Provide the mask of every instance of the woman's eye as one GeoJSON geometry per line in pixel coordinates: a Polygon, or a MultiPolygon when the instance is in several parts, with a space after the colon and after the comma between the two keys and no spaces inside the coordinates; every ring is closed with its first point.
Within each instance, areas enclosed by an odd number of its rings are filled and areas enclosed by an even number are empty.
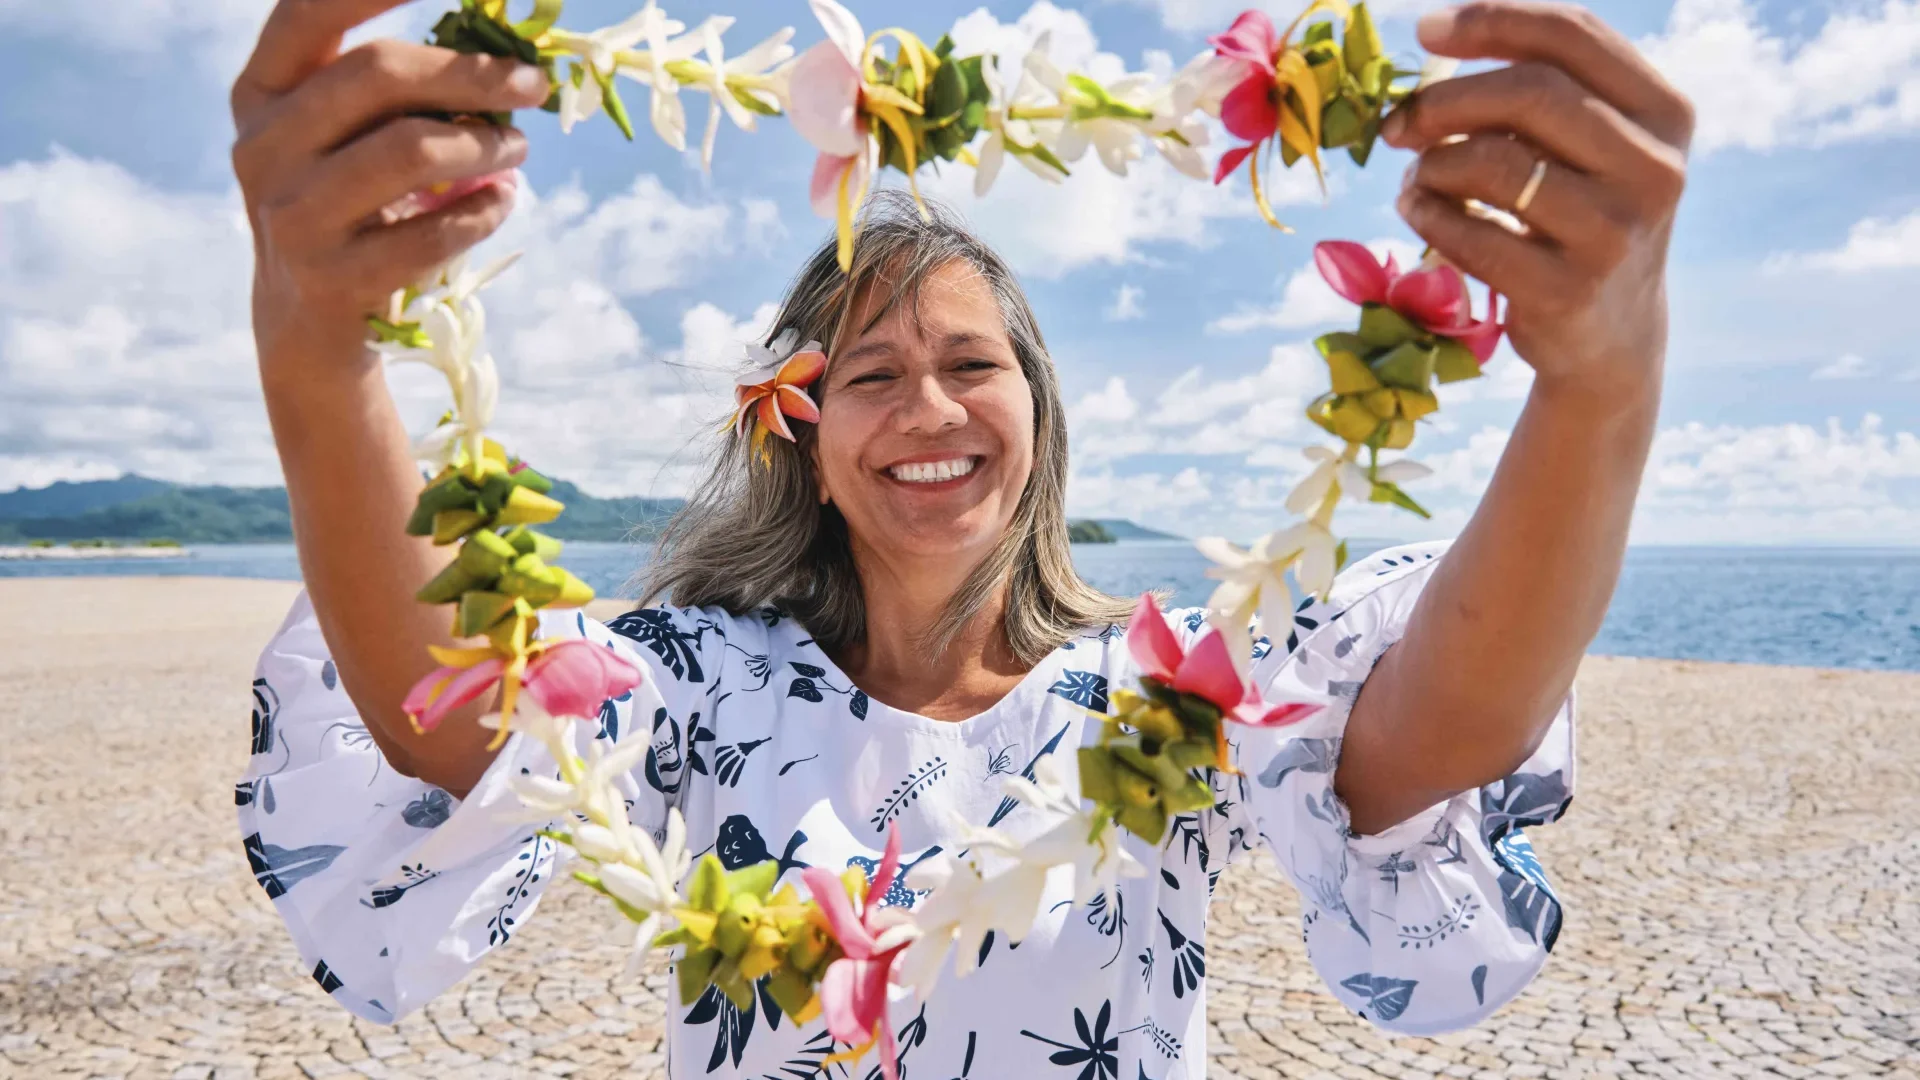
{"type": "Polygon", "coordinates": [[[850,379],[847,385],[858,385],[881,382],[891,377],[884,372],[871,372],[850,379]]]}

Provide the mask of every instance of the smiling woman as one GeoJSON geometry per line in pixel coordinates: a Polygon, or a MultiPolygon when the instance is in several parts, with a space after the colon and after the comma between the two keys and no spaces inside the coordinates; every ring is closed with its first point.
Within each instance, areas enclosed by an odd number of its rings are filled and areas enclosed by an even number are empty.
{"type": "Polygon", "coordinates": [[[833,360],[817,389],[821,423],[797,425],[792,442],[775,444],[763,467],[752,467],[750,441],[735,440],[660,539],[642,595],[736,610],[771,601],[800,618],[827,649],[850,655],[857,676],[888,666],[924,671],[924,657],[889,656],[869,643],[907,643],[937,654],[971,628],[1003,624],[1005,655],[993,658],[1013,670],[1031,666],[1082,627],[1125,621],[1132,604],[1087,586],[1073,568],[1065,509],[1067,433],[1057,377],[1027,299],[1005,263],[936,204],[923,213],[900,192],[882,192],[868,204],[851,273],[840,272],[832,246],[818,249],[791,288],[773,324],[803,340],[830,341],[833,360]],[[933,627],[919,627],[890,601],[902,595],[947,597],[933,627]]]}
{"type": "MultiPolygon", "coordinates": [[[[1382,1028],[1421,1035],[1480,1023],[1529,984],[1559,935],[1562,909],[1523,831],[1562,815],[1572,794],[1572,677],[1611,594],[1656,410],[1665,337],[1664,259],[1691,116],[1623,39],[1576,9],[1488,1],[1426,17],[1422,43],[1445,56],[1530,59],[1423,90],[1389,118],[1381,138],[1419,152],[1399,209],[1438,252],[1510,298],[1511,341],[1539,376],[1487,494],[1457,544],[1388,549],[1361,561],[1295,609],[1271,564],[1226,567],[1227,587],[1262,590],[1257,625],[1106,597],[1074,573],[1064,510],[1068,444],[1057,380],[1032,312],[1005,264],[944,213],[883,195],[812,255],[750,361],[712,470],[662,539],[643,607],[604,623],[551,606],[523,614],[543,655],[499,741],[474,718],[490,675],[411,594],[444,567],[430,539],[405,532],[421,480],[363,327],[368,311],[499,224],[510,194],[494,183],[403,223],[365,213],[410,190],[498,173],[525,155],[517,132],[422,121],[414,109],[494,112],[545,100],[545,77],[527,67],[395,42],[337,56],[340,29],[393,0],[280,4],[235,92],[238,167],[257,237],[254,332],[308,589],[260,659],[250,768],[238,802],[246,853],[323,990],[360,1016],[391,1023],[446,991],[530,918],[566,847],[587,861],[579,876],[642,926],[637,947],[679,946],[666,1046],[673,1076],[822,1075],[878,1044],[882,1074],[999,1077],[1204,1077],[1206,930],[1214,876],[1262,840],[1307,901],[1302,934],[1330,994],[1382,1028]],[[1517,235],[1466,213],[1465,200],[1513,206],[1536,230],[1517,235]],[[428,645],[471,665],[450,676],[424,662],[428,645]]],[[[491,533],[458,555],[486,560],[520,550],[491,533]]],[[[1384,290],[1390,270],[1343,262],[1384,290]]]]}

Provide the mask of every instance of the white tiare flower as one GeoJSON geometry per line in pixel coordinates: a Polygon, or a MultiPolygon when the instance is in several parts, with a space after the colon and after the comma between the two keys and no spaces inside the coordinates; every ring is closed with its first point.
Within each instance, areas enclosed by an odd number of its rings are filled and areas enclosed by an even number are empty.
{"type": "MultiPolygon", "coordinates": [[[[1374,482],[1367,469],[1350,459],[1324,446],[1309,446],[1302,453],[1316,463],[1315,467],[1290,493],[1284,505],[1294,514],[1309,514],[1318,508],[1330,490],[1337,484],[1340,496],[1361,502],[1370,501],[1374,482]]],[[[1431,469],[1411,459],[1402,458],[1377,468],[1375,475],[1379,481],[1399,485],[1431,476],[1431,469]]]]}
{"type": "Polygon", "coordinates": [[[1294,608],[1292,593],[1284,577],[1288,563],[1270,558],[1265,536],[1245,550],[1220,537],[1204,537],[1195,541],[1196,548],[1214,564],[1204,574],[1221,582],[1206,601],[1207,620],[1221,632],[1238,667],[1250,661],[1251,643],[1245,631],[1257,613],[1261,627],[1270,634],[1291,625],[1294,608]]]}
{"type": "MultiPolygon", "coordinates": [[[[1057,95],[1050,92],[1035,76],[1032,69],[1023,64],[1010,97],[1006,92],[998,67],[998,57],[992,57],[981,67],[990,91],[989,109],[983,126],[989,133],[976,157],[975,196],[985,196],[995,181],[1006,156],[1010,153],[1031,172],[1050,183],[1058,183],[1067,175],[1033,151],[1042,147],[1051,153],[1046,137],[1059,134],[1057,123],[1049,127],[1046,136],[1031,121],[1014,117],[1011,112],[1018,108],[1057,105],[1057,95]]],[[[1043,60],[1050,45],[1050,31],[1042,33],[1030,48],[1029,57],[1038,54],[1043,60]]]]}
{"type": "Polygon", "coordinates": [[[552,47],[579,57],[581,62],[573,65],[571,78],[560,80],[559,116],[563,132],[570,132],[574,125],[599,111],[604,101],[605,88],[621,65],[622,55],[643,41],[662,40],[685,29],[684,24],[667,18],[651,0],[640,11],[616,25],[582,34],[557,29],[550,31],[552,47]]]}
{"type": "MultiPolygon", "coordinates": [[[[590,742],[586,758],[575,758],[572,770],[578,779],[571,781],[527,772],[509,778],[509,784],[522,801],[524,813],[515,820],[543,822],[574,815],[602,825],[625,819],[627,799],[638,795],[638,786],[630,772],[643,760],[650,747],[648,739],[628,737],[608,752],[600,739],[590,742]]],[[[564,740],[571,732],[560,733],[528,731],[529,736],[554,735],[550,747],[565,750],[564,740]]],[[[516,715],[515,726],[528,725],[528,718],[516,715]]]]}
{"type": "Polygon", "coordinates": [[[757,128],[756,113],[736,96],[745,93],[766,108],[784,109],[785,71],[771,71],[794,55],[794,50],[788,43],[794,33],[793,27],[784,28],[733,60],[726,59],[720,33],[725,27],[721,20],[710,19],[699,28],[708,66],[699,85],[709,93],[712,99],[701,151],[703,169],[710,170],[720,117],[723,110],[740,130],[753,131],[757,128]]]}
{"type": "Polygon", "coordinates": [[[650,87],[649,118],[656,133],[675,150],[685,150],[686,119],[684,106],[678,94],[680,82],[670,66],[693,58],[705,47],[710,32],[715,38],[735,21],[729,16],[711,16],[691,32],[673,38],[681,24],[658,20],[646,28],[644,51],[624,53],[620,58],[619,73],[650,87]]]}
{"type": "Polygon", "coordinates": [[[996,911],[983,895],[984,879],[976,862],[943,852],[912,867],[905,880],[910,889],[932,891],[912,909],[912,917],[921,934],[901,955],[893,974],[896,982],[913,988],[922,1001],[930,996],[950,944],[955,948],[955,976],[964,977],[976,969],[983,939],[995,929],[996,911]]]}
{"type": "Polygon", "coordinates": [[[1070,863],[1074,868],[1074,904],[1085,905],[1096,893],[1104,893],[1110,907],[1115,904],[1118,878],[1145,875],[1145,867],[1123,847],[1120,830],[1110,820],[1097,825],[1094,815],[1085,808],[1077,790],[1070,788],[1053,755],[1044,755],[1033,764],[1034,783],[1018,777],[1008,777],[1007,792],[1028,805],[1060,815],[1055,825],[1022,845],[1021,857],[1050,867],[1070,863]]]}

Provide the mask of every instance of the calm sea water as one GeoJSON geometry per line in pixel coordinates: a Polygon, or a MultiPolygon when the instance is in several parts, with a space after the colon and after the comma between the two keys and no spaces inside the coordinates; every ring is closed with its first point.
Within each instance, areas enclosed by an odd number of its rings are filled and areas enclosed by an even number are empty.
{"type": "MultiPolygon", "coordinates": [[[[1628,553],[1623,579],[1593,651],[1603,654],[1828,667],[1920,670],[1920,549],[1636,548],[1628,553]]],[[[298,580],[298,565],[290,545],[205,545],[176,560],[0,561],[0,576],[201,575],[298,580]]],[[[1130,596],[1150,588],[1172,587],[1179,605],[1202,604],[1212,584],[1203,575],[1207,562],[1184,541],[1076,546],[1076,563],[1090,582],[1111,592],[1130,596]]],[[[623,585],[646,558],[646,549],[615,543],[569,542],[564,563],[604,596],[623,595],[623,585]]]]}

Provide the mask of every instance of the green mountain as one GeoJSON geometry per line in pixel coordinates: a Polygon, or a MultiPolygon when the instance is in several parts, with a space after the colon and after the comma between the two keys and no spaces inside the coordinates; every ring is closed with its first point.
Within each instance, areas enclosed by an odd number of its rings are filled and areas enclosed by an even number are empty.
{"type": "MultiPolygon", "coordinates": [[[[62,543],[90,539],[135,540],[169,539],[183,543],[290,542],[292,538],[287,495],[283,487],[248,488],[180,485],[130,474],[114,480],[55,483],[43,488],[0,492],[0,545],[46,540],[62,543]]],[[[586,494],[569,481],[555,480],[552,494],[566,504],[566,513],[541,529],[562,540],[613,541],[651,538],[684,503],[683,499],[631,497],[599,498],[586,494]]],[[[1084,542],[1178,538],[1121,520],[1102,519],[1073,522],[1075,539],[1084,542]]]]}
{"type": "Polygon", "coordinates": [[[1158,540],[1182,540],[1187,538],[1173,534],[1147,528],[1124,519],[1092,519],[1093,523],[1103,528],[1115,541],[1158,540]]]}
{"type": "Polygon", "coordinates": [[[170,483],[133,474],[128,474],[112,480],[77,482],[57,481],[43,488],[26,488],[0,493],[0,522],[39,518],[66,517],[120,504],[174,488],[170,483]]]}

